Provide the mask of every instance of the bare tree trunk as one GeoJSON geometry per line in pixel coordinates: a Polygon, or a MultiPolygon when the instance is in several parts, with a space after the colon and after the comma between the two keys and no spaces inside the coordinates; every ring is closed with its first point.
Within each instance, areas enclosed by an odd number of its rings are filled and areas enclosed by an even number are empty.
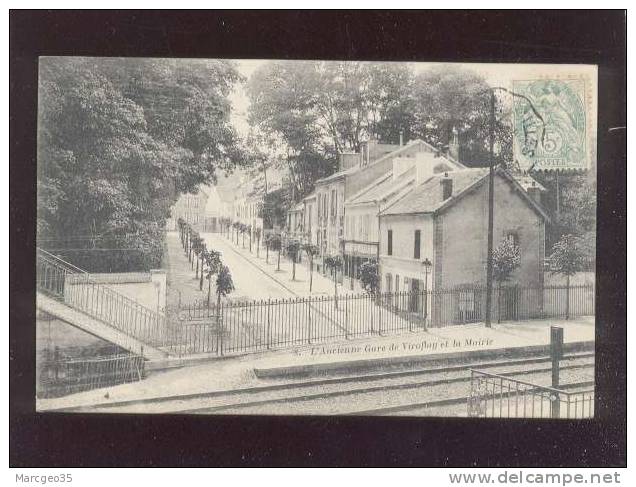
{"type": "Polygon", "coordinates": [[[201,268],[200,277],[200,281],[199,285],[200,291],[202,291],[203,285],[203,273],[204,265],[203,258],[203,254],[202,252],[201,259],[201,268]]]}

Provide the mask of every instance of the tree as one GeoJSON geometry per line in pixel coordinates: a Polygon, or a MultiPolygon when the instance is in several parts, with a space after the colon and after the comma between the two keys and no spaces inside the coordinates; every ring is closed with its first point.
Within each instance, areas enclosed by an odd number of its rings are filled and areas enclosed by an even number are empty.
{"type": "MultiPolygon", "coordinates": [[[[488,166],[490,159],[488,143],[490,126],[489,86],[483,77],[469,69],[453,65],[440,65],[429,68],[416,76],[413,83],[414,112],[412,129],[415,136],[419,137],[436,147],[440,148],[448,145],[451,139],[453,130],[457,130],[461,149],[459,160],[469,166],[488,166]]],[[[512,134],[510,110],[507,99],[497,100],[497,110],[506,112],[505,116],[497,116],[495,123],[495,143],[497,150],[495,154],[495,164],[508,164],[512,159],[512,134]]]]}
{"type": "Polygon", "coordinates": [[[372,294],[376,294],[379,290],[379,282],[380,282],[378,265],[376,261],[367,261],[360,265],[359,269],[360,275],[360,279],[363,287],[366,292],[372,294]]]}
{"type": "Polygon", "coordinates": [[[229,170],[245,163],[240,142],[229,121],[230,106],[228,97],[239,77],[232,62],[220,61],[102,58],[68,58],[43,58],[40,64],[38,150],[38,217],[37,228],[39,245],[62,249],[66,258],[79,266],[95,272],[146,270],[160,265],[163,248],[163,234],[171,206],[182,192],[194,192],[199,184],[214,180],[217,168],[229,170]]]}
{"type": "Polygon", "coordinates": [[[580,243],[580,239],[570,234],[562,236],[560,240],[553,246],[552,253],[549,258],[552,273],[566,276],[566,320],[569,319],[569,301],[570,277],[581,270],[585,260],[585,255],[580,243]]]}
{"type": "Polygon", "coordinates": [[[221,325],[221,296],[225,297],[235,290],[234,284],[232,278],[229,268],[225,265],[221,264],[217,274],[216,283],[217,305],[216,304],[217,325],[219,336],[222,340],[223,332],[221,325]]]}
{"type": "Polygon", "coordinates": [[[199,252],[200,266],[201,272],[200,270],[199,290],[202,291],[203,287],[204,265],[205,255],[206,257],[207,252],[207,248],[205,243],[203,239],[201,239],[199,252]]]}
{"type": "Polygon", "coordinates": [[[508,281],[511,277],[513,273],[520,265],[520,250],[511,238],[506,238],[494,249],[492,255],[493,277],[498,284],[498,301],[499,303],[498,322],[501,322],[501,290],[503,283],[508,281]]]}
{"type": "Polygon", "coordinates": [[[252,251],[252,226],[247,224],[246,231],[248,233],[249,239],[249,248],[250,254],[252,251]]]}
{"type": "Polygon", "coordinates": [[[288,254],[292,261],[292,280],[295,280],[296,271],[295,273],[296,266],[296,262],[301,246],[299,241],[293,239],[288,241],[286,247],[287,254],[288,254]]]}
{"type": "Polygon", "coordinates": [[[313,278],[313,263],[315,256],[319,254],[319,249],[317,246],[310,243],[305,243],[307,244],[303,244],[302,249],[307,256],[309,261],[310,277],[310,285],[309,289],[310,293],[312,292],[313,278]]]}
{"type": "Polygon", "coordinates": [[[241,223],[237,222],[233,222],[232,224],[232,228],[234,229],[236,241],[236,245],[238,246],[238,241],[239,229],[241,225],[241,223]]]}
{"type": "Polygon", "coordinates": [[[260,256],[260,244],[262,233],[262,231],[260,227],[256,227],[253,232],[256,239],[257,247],[257,258],[261,257],[260,256]]]}
{"type": "Polygon", "coordinates": [[[269,246],[272,250],[277,251],[277,271],[280,271],[280,257],[282,242],[280,235],[276,234],[270,234],[270,238],[268,239],[269,245],[269,246]]]}
{"type": "Polygon", "coordinates": [[[324,259],[324,265],[330,270],[333,277],[334,283],[334,300],[335,308],[338,309],[337,290],[337,275],[338,271],[342,268],[343,264],[342,259],[340,255],[334,255],[332,256],[326,256],[324,259]]]}
{"type": "Polygon", "coordinates": [[[246,234],[248,230],[248,226],[246,224],[242,224],[242,222],[239,226],[239,231],[241,235],[242,239],[242,247],[244,250],[245,246],[245,234],[246,234]]]}
{"type": "Polygon", "coordinates": [[[271,238],[272,234],[266,234],[264,237],[264,243],[266,250],[266,262],[268,265],[269,250],[271,246],[271,238]]]}
{"type": "Polygon", "coordinates": [[[199,263],[200,257],[204,249],[203,245],[203,241],[198,234],[193,237],[193,241],[192,248],[193,254],[196,261],[196,273],[195,275],[198,280],[199,277],[199,263]]]}
{"type": "Polygon", "coordinates": [[[207,267],[206,278],[208,282],[207,305],[209,309],[210,304],[211,290],[212,277],[218,274],[221,268],[222,264],[219,252],[214,250],[210,250],[205,253],[205,259],[207,267]]]}

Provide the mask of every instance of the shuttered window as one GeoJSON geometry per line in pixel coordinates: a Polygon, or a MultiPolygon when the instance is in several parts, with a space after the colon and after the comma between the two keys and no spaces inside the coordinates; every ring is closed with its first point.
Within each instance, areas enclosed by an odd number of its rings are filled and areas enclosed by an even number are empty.
{"type": "Polygon", "coordinates": [[[420,257],[420,250],[421,244],[420,246],[421,236],[421,231],[419,230],[415,230],[414,237],[414,259],[419,259],[420,257]]]}

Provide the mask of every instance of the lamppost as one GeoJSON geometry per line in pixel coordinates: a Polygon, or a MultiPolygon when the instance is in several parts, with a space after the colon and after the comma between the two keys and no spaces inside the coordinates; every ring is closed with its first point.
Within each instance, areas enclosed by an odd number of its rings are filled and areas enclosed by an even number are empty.
{"type": "Polygon", "coordinates": [[[425,258],[422,262],[424,269],[425,274],[424,289],[424,305],[423,309],[424,313],[423,312],[424,324],[426,328],[426,323],[428,312],[428,276],[430,271],[432,267],[432,263],[429,258],[425,258]]]}

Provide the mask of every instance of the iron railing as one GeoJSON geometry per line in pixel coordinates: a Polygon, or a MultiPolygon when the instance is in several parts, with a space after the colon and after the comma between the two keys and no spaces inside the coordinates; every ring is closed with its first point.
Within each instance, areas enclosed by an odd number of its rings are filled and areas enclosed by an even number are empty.
{"type": "Polygon", "coordinates": [[[36,282],[37,290],[120,331],[129,336],[153,346],[166,346],[170,341],[169,328],[165,316],[145,307],[134,300],[115,291],[95,278],[89,273],[42,249],[37,249],[36,282]]]}
{"type": "Polygon", "coordinates": [[[467,405],[469,417],[518,418],[564,418],[568,419],[589,418],[594,417],[594,388],[585,386],[572,390],[557,389],[515,379],[505,376],[471,369],[471,387],[467,405]]]}
{"type": "MultiPolygon", "coordinates": [[[[220,354],[239,353],[325,342],[336,339],[347,339],[375,335],[384,335],[422,331],[430,327],[441,327],[483,321],[484,315],[485,288],[471,288],[439,291],[366,294],[345,294],[336,296],[318,296],[221,303],[218,308],[213,302],[201,301],[180,306],[175,312],[175,321],[179,323],[172,332],[169,351],[177,355],[201,353],[215,353],[220,354]]],[[[516,320],[566,317],[565,288],[546,287],[542,288],[505,288],[495,293],[493,319],[516,320]]],[[[592,286],[572,286],[570,290],[569,316],[594,315],[594,294],[592,286]]]]}
{"type": "Polygon", "coordinates": [[[101,357],[85,357],[73,358],[65,356],[57,347],[54,352],[50,352],[48,357],[39,357],[36,395],[40,398],[52,398],[89,390],[142,380],[145,376],[144,361],[141,356],[131,353],[122,353],[101,357]]]}

